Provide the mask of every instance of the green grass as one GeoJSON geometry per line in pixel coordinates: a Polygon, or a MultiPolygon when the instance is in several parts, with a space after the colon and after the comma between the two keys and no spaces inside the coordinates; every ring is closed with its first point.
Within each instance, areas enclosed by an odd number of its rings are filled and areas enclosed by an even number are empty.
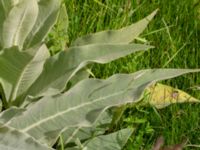
{"type": "MultiPolygon", "coordinates": [[[[180,1],[176,0],[65,0],[66,5],[69,17],[69,43],[79,36],[89,33],[100,31],[106,29],[116,29],[130,24],[144,17],[158,7],[160,10],[155,18],[141,36],[141,38],[145,39],[156,47],[148,52],[139,53],[131,55],[106,65],[94,65],[92,70],[96,77],[101,78],[106,78],[115,73],[129,73],[146,68],[200,68],[200,26],[199,1],[185,0],[180,1]]],[[[180,105],[174,105],[157,111],[150,107],[146,108],[138,108],[132,107],[127,109],[119,125],[119,128],[130,126],[134,126],[136,129],[134,134],[129,141],[125,149],[130,150],[150,149],[153,143],[159,135],[164,135],[167,144],[174,144],[179,142],[183,139],[188,139],[188,144],[200,145],[200,105],[196,104],[182,104],[180,105]]],[[[193,74],[166,81],[165,83],[186,91],[198,98],[200,98],[199,90],[195,90],[192,87],[200,85],[200,74],[193,74]]],[[[200,149],[193,147],[186,147],[185,150],[200,149]]]]}

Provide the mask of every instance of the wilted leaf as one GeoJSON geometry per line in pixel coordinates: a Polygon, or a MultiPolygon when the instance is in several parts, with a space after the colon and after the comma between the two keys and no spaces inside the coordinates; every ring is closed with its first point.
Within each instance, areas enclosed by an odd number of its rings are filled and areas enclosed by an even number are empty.
{"type": "Polygon", "coordinates": [[[154,106],[159,109],[163,108],[171,104],[178,103],[193,102],[191,103],[197,102],[199,103],[200,101],[190,95],[185,92],[178,89],[176,89],[170,86],[165,85],[158,83],[155,84],[149,87],[146,91],[148,92],[149,96],[148,95],[149,103],[153,106],[154,106]]]}
{"type": "Polygon", "coordinates": [[[0,51],[3,47],[2,43],[3,41],[2,33],[3,27],[3,25],[4,21],[8,15],[9,12],[13,5],[15,0],[0,0],[0,11],[1,9],[0,18],[0,51]]]}
{"type": "Polygon", "coordinates": [[[7,123],[13,118],[22,114],[23,111],[24,113],[25,109],[16,107],[10,107],[10,108],[0,113],[0,123],[2,124],[6,124],[7,123]]]}
{"type": "Polygon", "coordinates": [[[62,4],[61,8],[60,9],[56,24],[54,26],[51,31],[48,35],[47,40],[47,45],[52,53],[52,54],[56,54],[58,52],[62,50],[65,50],[69,41],[68,36],[68,23],[69,25],[68,17],[66,9],[65,4],[62,4]]]}
{"type": "Polygon", "coordinates": [[[163,146],[164,144],[164,137],[162,136],[160,136],[156,141],[154,145],[153,146],[152,150],[182,150],[184,146],[186,143],[186,141],[181,142],[183,143],[168,146],[163,146]]]}

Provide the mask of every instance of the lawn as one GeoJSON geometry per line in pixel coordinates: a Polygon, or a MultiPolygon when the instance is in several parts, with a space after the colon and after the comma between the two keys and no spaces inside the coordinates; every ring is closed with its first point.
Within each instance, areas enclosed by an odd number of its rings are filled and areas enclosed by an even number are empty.
{"type": "MultiPolygon", "coordinates": [[[[69,44],[78,36],[99,31],[106,29],[117,29],[130,24],[144,17],[157,8],[159,8],[158,14],[145,31],[136,42],[141,43],[145,43],[147,42],[156,47],[149,51],[132,55],[126,57],[106,65],[92,65],[92,71],[96,78],[106,78],[115,73],[129,73],[146,68],[200,68],[200,40],[199,36],[200,32],[200,15],[199,10],[200,6],[199,1],[187,0],[177,1],[179,0],[77,0],[65,0],[69,18],[69,44]]],[[[126,146],[125,150],[140,150],[142,149],[149,150],[159,135],[163,135],[168,145],[169,145],[181,142],[183,139],[187,139],[187,146],[185,150],[200,149],[200,104],[176,104],[161,110],[157,110],[151,107],[131,107],[127,108],[120,122],[115,128],[121,128],[129,126],[135,126],[135,131],[126,146]]],[[[200,83],[200,74],[192,74],[166,81],[164,83],[183,90],[200,99],[200,97],[198,86],[200,83]]]]}

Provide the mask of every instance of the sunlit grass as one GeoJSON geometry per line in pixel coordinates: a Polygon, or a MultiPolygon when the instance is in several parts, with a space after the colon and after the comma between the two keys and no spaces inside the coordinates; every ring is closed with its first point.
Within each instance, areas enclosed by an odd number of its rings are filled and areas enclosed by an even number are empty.
{"type": "MultiPolygon", "coordinates": [[[[138,53],[116,61],[106,65],[94,65],[92,69],[95,76],[99,78],[105,78],[115,73],[127,73],[146,68],[200,68],[200,23],[198,11],[199,6],[198,1],[194,3],[192,0],[182,0],[181,2],[177,0],[169,1],[171,0],[111,0],[107,1],[103,0],[65,0],[67,7],[69,18],[69,40],[72,41],[77,37],[88,33],[100,31],[106,29],[116,29],[134,22],[142,18],[157,8],[160,9],[159,13],[151,23],[147,30],[139,37],[143,40],[138,40],[135,42],[148,42],[155,46],[155,49],[142,53],[138,53]]],[[[144,111],[141,111],[135,108],[129,108],[124,115],[120,125],[122,128],[131,124],[126,120],[129,119],[137,118],[146,120],[142,123],[140,123],[135,127],[137,129],[127,145],[127,150],[136,149],[150,149],[150,148],[155,140],[159,135],[163,135],[166,139],[166,144],[172,144],[180,142],[184,138],[188,138],[188,144],[200,144],[200,105],[189,104],[183,104],[181,105],[173,105],[162,110],[157,111],[152,108],[139,108],[144,111]]],[[[180,77],[166,82],[166,83],[178,88],[185,90],[195,97],[200,98],[199,90],[195,90],[194,86],[198,86],[200,83],[200,75],[198,74],[180,77]]],[[[196,149],[191,146],[185,149],[187,150],[196,149]]]]}

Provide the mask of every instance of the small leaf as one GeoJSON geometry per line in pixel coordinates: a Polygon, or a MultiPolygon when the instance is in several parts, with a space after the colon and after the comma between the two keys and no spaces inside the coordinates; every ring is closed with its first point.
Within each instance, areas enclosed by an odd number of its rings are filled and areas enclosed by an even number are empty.
{"type": "Polygon", "coordinates": [[[90,44],[105,43],[118,43],[116,44],[122,43],[126,44],[131,42],[142,33],[149,23],[153,18],[156,14],[158,10],[154,10],[150,15],[139,21],[129,26],[116,30],[104,31],[96,33],[89,35],[84,36],[77,39],[71,44],[74,46],[78,46],[90,44]]]}
{"type": "Polygon", "coordinates": [[[149,103],[153,106],[154,106],[159,109],[161,109],[170,105],[170,104],[179,103],[183,103],[190,102],[192,103],[197,102],[199,103],[200,101],[190,95],[185,92],[178,89],[176,89],[172,87],[158,83],[156,83],[148,88],[147,91],[149,94],[149,103]]]}
{"type": "Polygon", "coordinates": [[[185,140],[179,144],[172,145],[168,146],[163,146],[164,144],[164,137],[162,136],[160,136],[156,141],[154,145],[153,146],[152,150],[182,150],[187,142],[187,140],[185,140]]]}
{"type": "Polygon", "coordinates": [[[56,23],[52,29],[50,33],[49,33],[46,42],[47,40],[47,45],[49,48],[52,54],[56,54],[58,52],[62,50],[65,50],[69,41],[68,36],[68,26],[69,22],[67,13],[66,9],[65,4],[62,4],[62,5],[59,12],[58,18],[56,23]]]}

